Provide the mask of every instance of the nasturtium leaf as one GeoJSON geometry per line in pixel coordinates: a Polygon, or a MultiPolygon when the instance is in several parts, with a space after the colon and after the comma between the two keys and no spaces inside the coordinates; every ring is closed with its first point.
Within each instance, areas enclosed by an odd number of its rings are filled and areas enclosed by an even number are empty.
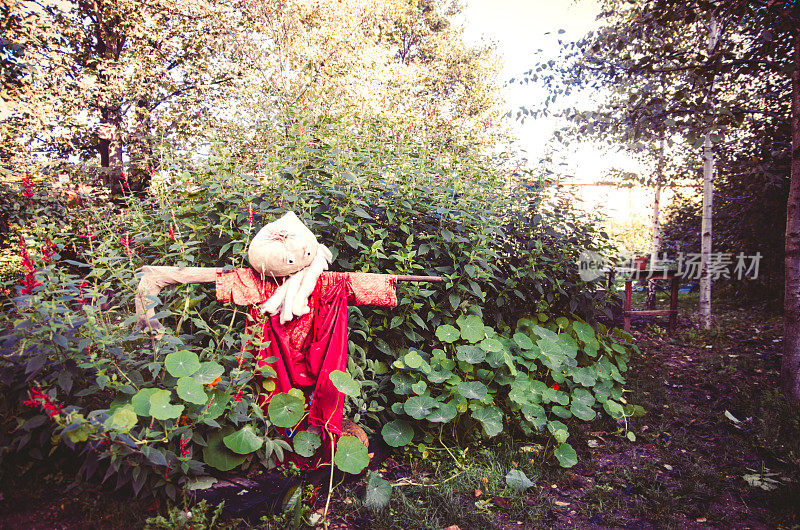
{"type": "Polygon", "coordinates": [[[456,406],[451,403],[440,403],[425,419],[432,422],[442,423],[446,423],[455,418],[458,413],[456,406]]]}
{"type": "Polygon", "coordinates": [[[419,395],[423,395],[427,389],[427,384],[426,382],[421,380],[417,382],[412,385],[412,390],[415,394],[419,395]]]}
{"type": "Polygon", "coordinates": [[[524,472],[518,469],[511,469],[505,477],[506,483],[509,487],[518,491],[524,491],[535,485],[527,476],[524,472]]]}
{"type": "Polygon", "coordinates": [[[334,462],[337,468],[345,472],[352,474],[360,474],[369,463],[369,459],[367,447],[366,448],[356,436],[342,436],[337,442],[335,451],[334,462]]]}
{"type": "Polygon", "coordinates": [[[204,406],[199,415],[202,420],[208,419],[213,420],[219,417],[225,410],[232,396],[228,393],[221,390],[216,390],[207,394],[209,402],[204,406]]]}
{"type": "Polygon", "coordinates": [[[157,420],[165,420],[178,418],[184,409],[184,405],[174,405],[170,404],[171,393],[167,390],[159,389],[150,396],[150,415],[157,420]]]}
{"type": "Polygon", "coordinates": [[[273,396],[270,401],[268,407],[268,413],[270,420],[276,427],[283,428],[291,428],[298,424],[303,417],[305,405],[304,400],[295,396],[285,393],[280,393],[273,396]]]}
{"type": "Polygon", "coordinates": [[[459,330],[452,326],[448,324],[444,324],[439,326],[436,330],[436,334],[437,338],[443,342],[452,343],[460,338],[460,334],[459,330]]]}
{"type": "Polygon", "coordinates": [[[484,327],[481,318],[475,315],[469,315],[465,317],[460,317],[457,321],[461,331],[460,332],[462,338],[468,342],[475,343],[484,339],[485,335],[484,327]]]}
{"type": "Polygon", "coordinates": [[[573,329],[577,336],[587,347],[591,347],[595,350],[597,349],[598,345],[596,338],[594,329],[586,323],[575,321],[573,324],[573,329]]]}
{"type": "Polygon", "coordinates": [[[569,435],[567,427],[565,424],[557,420],[550,420],[547,425],[548,429],[559,443],[565,442],[569,435]]]}
{"type": "Polygon", "coordinates": [[[299,456],[306,457],[311,457],[322,444],[320,437],[316,434],[308,431],[301,431],[296,434],[292,440],[294,450],[299,456]]]}
{"type": "Polygon", "coordinates": [[[209,435],[206,446],[203,450],[203,458],[205,463],[221,471],[229,471],[240,465],[246,458],[246,456],[235,453],[226,447],[223,440],[234,431],[234,427],[228,426],[213,432],[209,435]]]}
{"type": "Polygon", "coordinates": [[[424,359],[415,351],[411,351],[404,356],[403,360],[406,366],[412,369],[417,369],[421,367],[424,363],[424,359]]]}
{"type": "Polygon", "coordinates": [[[131,405],[127,405],[116,409],[110,417],[105,421],[104,425],[106,429],[113,430],[124,433],[129,431],[136,425],[138,418],[131,405]]]}
{"type": "Polygon", "coordinates": [[[404,403],[404,409],[407,414],[415,419],[424,419],[433,409],[439,405],[439,402],[430,397],[424,396],[412,396],[404,403]]]}
{"type": "Polygon", "coordinates": [[[369,471],[364,502],[367,507],[371,510],[380,510],[387,506],[391,497],[392,489],[391,484],[377,473],[369,471]]]}
{"type": "Polygon", "coordinates": [[[384,440],[390,447],[400,447],[406,445],[412,441],[414,433],[413,429],[407,422],[400,420],[393,420],[383,426],[381,433],[384,440]]]}
{"type": "Polygon", "coordinates": [[[623,417],[624,413],[623,407],[618,403],[610,399],[608,399],[604,402],[603,407],[610,416],[615,419],[619,419],[623,417]]]}
{"type": "Polygon", "coordinates": [[[473,364],[477,364],[483,361],[486,357],[486,351],[475,345],[460,345],[456,347],[456,351],[458,360],[473,364]]]}
{"type": "Polygon", "coordinates": [[[529,350],[534,348],[535,346],[532,340],[524,333],[516,332],[513,336],[514,341],[518,347],[524,350],[529,350]]]}
{"type": "Polygon", "coordinates": [[[406,395],[412,393],[412,388],[413,380],[407,375],[402,373],[396,372],[391,376],[391,381],[395,386],[394,394],[402,395],[406,395]]]}
{"type": "Polygon", "coordinates": [[[176,388],[178,396],[184,401],[200,405],[206,404],[208,397],[204,390],[203,385],[191,377],[182,377],[178,379],[176,388]]]}
{"type": "Polygon", "coordinates": [[[193,379],[199,383],[205,385],[213,382],[224,373],[224,367],[216,362],[201,362],[199,368],[192,376],[193,379]]]}
{"type": "Polygon", "coordinates": [[[458,384],[458,390],[459,394],[468,399],[480,399],[487,395],[488,391],[487,386],[478,381],[473,381],[471,382],[463,382],[458,384]]]}
{"type": "Polygon", "coordinates": [[[579,368],[574,368],[572,372],[572,378],[574,382],[583,386],[590,388],[594,386],[596,382],[595,370],[591,367],[581,367],[579,368]]]}
{"type": "Polygon", "coordinates": [[[561,466],[565,468],[569,468],[573,466],[577,463],[577,455],[574,449],[570,444],[566,443],[562,443],[554,452],[555,455],[559,462],[561,466]]]}
{"type": "Polygon", "coordinates": [[[153,388],[145,388],[140,390],[132,397],[131,402],[134,412],[139,416],[150,416],[150,397],[155,393],[159,391],[159,389],[153,388]]]}
{"type": "Polygon", "coordinates": [[[581,388],[575,388],[572,393],[571,399],[573,403],[581,403],[590,407],[594,405],[596,401],[594,396],[588,390],[581,388]]]}
{"type": "Polygon", "coordinates": [[[233,452],[241,455],[245,455],[253,452],[259,449],[263,444],[263,439],[256,433],[251,425],[245,425],[244,427],[235,432],[228,435],[223,438],[224,445],[233,452]]]}
{"type": "Polygon", "coordinates": [[[494,338],[486,338],[479,343],[479,346],[485,351],[491,353],[495,353],[503,351],[504,347],[502,343],[498,340],[494,338]]]}
{"type": "Polygon", "coordinates": [[[200,364],[198,356],[193,352],[186,350],[180,350],[167,355],[164,362],[167,370],[169,374],[177,378],[190,376],[199,370],[200,364]]]}
{"type": "Polygon", "coordinates": [[[487,436],[492,437],[500,433],[503,428],[502,415],[502,411],[496,407],[492,406],[479,409],[472,412],[472,417],[481,422],[484,430],[487,436]]]}
{"type": "Polygon", "coordinates": [[[558,335],[552,331],[537,325],[532,328],[531,331],[540,337],[548,339],[554,341],[558,341],[558,335]]]}
{"type": "Polygon", "coordinates": [[[570,410],[560,405],[556,405],[551,408],[551,412],[557,416],[563,419],[568,419],[572,417],[572,414],[570,410]]]}
{"type": "Polygon", "coordinates": [[[434,384],[438,384],[448,380],[454,374],[449,370],[434,370],[427,374],[427,379],[434,384]]]}
{"type": "Polygon", "coordinates": [[[350,374],[346,372],[338,370],[330,371],[330,380],[339,391],[351,397],[358,397],[361,392],[361,383],[354,380],[350,374]]]}
{"type": "Polygon", "coordinates": [[[589,406],[582,402],[575,402],[570,406],[570,410],[573,415],[578,418],[585,421],[589,421],[593,420],[596,416],[596,412],[589,406]]]}
{"type": "Polygon", "coordinates": [[[526,420],[535,426],[539,430],[543,429],[547,422],[545,410],[541,405],[533,404],[528,404],[522,406],[522,412],[526,420]]]}

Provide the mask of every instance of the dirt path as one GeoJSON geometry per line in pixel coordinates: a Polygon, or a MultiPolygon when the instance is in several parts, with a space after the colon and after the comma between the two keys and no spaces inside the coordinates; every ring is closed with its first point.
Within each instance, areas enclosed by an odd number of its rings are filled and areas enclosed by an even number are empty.
{"type": "Polygon", "coordinates": [[[565,527],[614,527],[765,528],[800,525],[800,423],[797,410],[789,407],[777,392],[781,345],[779,322],[749,325],[735,319],[725,331],[714,336],[685,328],[673,338],[654,335],[655,327],[640,328],[634,332],[643,354],[632,362],[628,373],[629,401],[645,406],[647,414],[630,422],[630,428],[638,437],[632,444],[614,432],[593,430],[591,426],[580,433],[581,463],[569,472],[567,483],[549,487],[554,504],[552,524],[565,527]],[[752,482],[764,477],[778,480],[771,491],[747,483],[746,474],[752,482]]]}

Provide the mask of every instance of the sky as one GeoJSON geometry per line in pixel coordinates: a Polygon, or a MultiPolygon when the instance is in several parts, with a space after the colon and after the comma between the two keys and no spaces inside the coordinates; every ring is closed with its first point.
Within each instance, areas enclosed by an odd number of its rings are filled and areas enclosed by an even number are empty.
{"type": "MultiPolygon", "coordinates": [[[[542,59],[557,58],[560,40],[567,41],[578,40],[589,31],[598,27],[597,16],[600,11],[600,3],[595,0],[465,0],[465,7],[460,20],[464,28],[464,38],[468,44],[493,43],[503,63],[500,79],[507,81],[520,75],[542,59]]],[[[624,154],[612,152],[592,143],[572,143],[568,149],[559,149],[558,154],[562,159],[564,173],[581,182],[589,182],[601,179],[614,167],[631,171],[642,171],[641,165],[624,154]]],[[[550,118],[529,119],[523,125],[513,120],[509,121],[518,139],[518,146],[527,152],[529,163],[533,165],[544,155],[546,144],[558,126],[557,120],[550,118]]],[[[504,90],[509,110],[523,105],[534,106],[546,96],[544,87],[531,83],[526,85],[509,85],[504,90]]],[[[581,94],[583,100],[594,96],[590,94],[581,94]]]]}

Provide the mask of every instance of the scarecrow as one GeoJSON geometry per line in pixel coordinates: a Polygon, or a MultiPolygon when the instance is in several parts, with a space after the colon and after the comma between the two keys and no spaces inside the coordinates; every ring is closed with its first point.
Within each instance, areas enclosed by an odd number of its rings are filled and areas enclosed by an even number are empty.
{"type": "MultiPolygon", "coordinates": [[[[325,437],[326,432],[335,437],[345,434],[355,435],[367,445],[366,434],[351,421],[342,419],[344,397],[329,379],[330,372],[336,370],[347,371],[347,305],[369,305],[389,307],[397,306],[396,289],[397,281],[441,281],[440,277],[338,272],[326,272],[333,258],[330,250],[319,243],[314,235],[292,211],[277,220],[264,226],[255,236],[247,250],[250,267],[227,271],[215,268],[144,266],[136,298],[136,306],[140,328],[157,330],[163,326],[154,318],[154,304],[147,304],[148,297],[156,297],[162,288],[172,284],[215,282],[217,301],[248,307],[247,333],[260,337],[262,346],[251,348],[259,366],[270,366],[275,372],[273,391],[259,396],[259,404],[265,408],[272,396],[296,388],[304,391],[310,404],[307,418],[298,429],[308,429],[325,437]]],[[[298,461],[300,467],[310,470],[324,462],[325,455],[317,458],[298,461]]]]}

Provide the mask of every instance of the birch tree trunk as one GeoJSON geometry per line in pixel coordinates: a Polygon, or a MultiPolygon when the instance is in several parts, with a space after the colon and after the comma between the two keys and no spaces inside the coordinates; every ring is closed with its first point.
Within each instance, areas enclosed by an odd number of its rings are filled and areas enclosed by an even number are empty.
{"type": "MultiPolygon", "coordinates": [[[[663,132],[660,140],[659,151],[656,169],[656,184],[654,194],[652,230],[652,238],[650,264],[651,270],[656,266],[660,249],[661,236],[660,229],[660,202],[663,179],[664,153],[664,139],[663,132]]],[[[648,284],[648,292],[646,300],[646,309],[655,309],[656,295],[656,282],[651,280],[648,284]]]]}
{"type": "MultiPolygon", "coordinates": [[[[704,134],[703,155],[703,195],[701,237],[701,259],[699,308],[701,323],[705,329],[709,329],[711,325],[711,272],[709,267],[712,255],[712,229],[713,195],[713,180],[715,168],[715,160],[714,147],[711,138],[711,132],[708,128],[704,134]]],[[[716,17],[712,13],[708,26],[708,36],[707,53],[709,57],[713,54],[719,39],[719,25],[716,17]]],[[[706,99],[710,110],[713,91],[713,77],[709,83],[706,99]]]]}
{"type": "Polygon", "coordinates": [[[785,239],[785,289],[784,312],[784,347],[781,376],[783,389],[786,395],[796,403],[800,403],[800,30],[794,28],[793,69],[791,76],[792,83],[791,128],[792,142],[791,175],[787,209],[787,221],[785,239]]]}

